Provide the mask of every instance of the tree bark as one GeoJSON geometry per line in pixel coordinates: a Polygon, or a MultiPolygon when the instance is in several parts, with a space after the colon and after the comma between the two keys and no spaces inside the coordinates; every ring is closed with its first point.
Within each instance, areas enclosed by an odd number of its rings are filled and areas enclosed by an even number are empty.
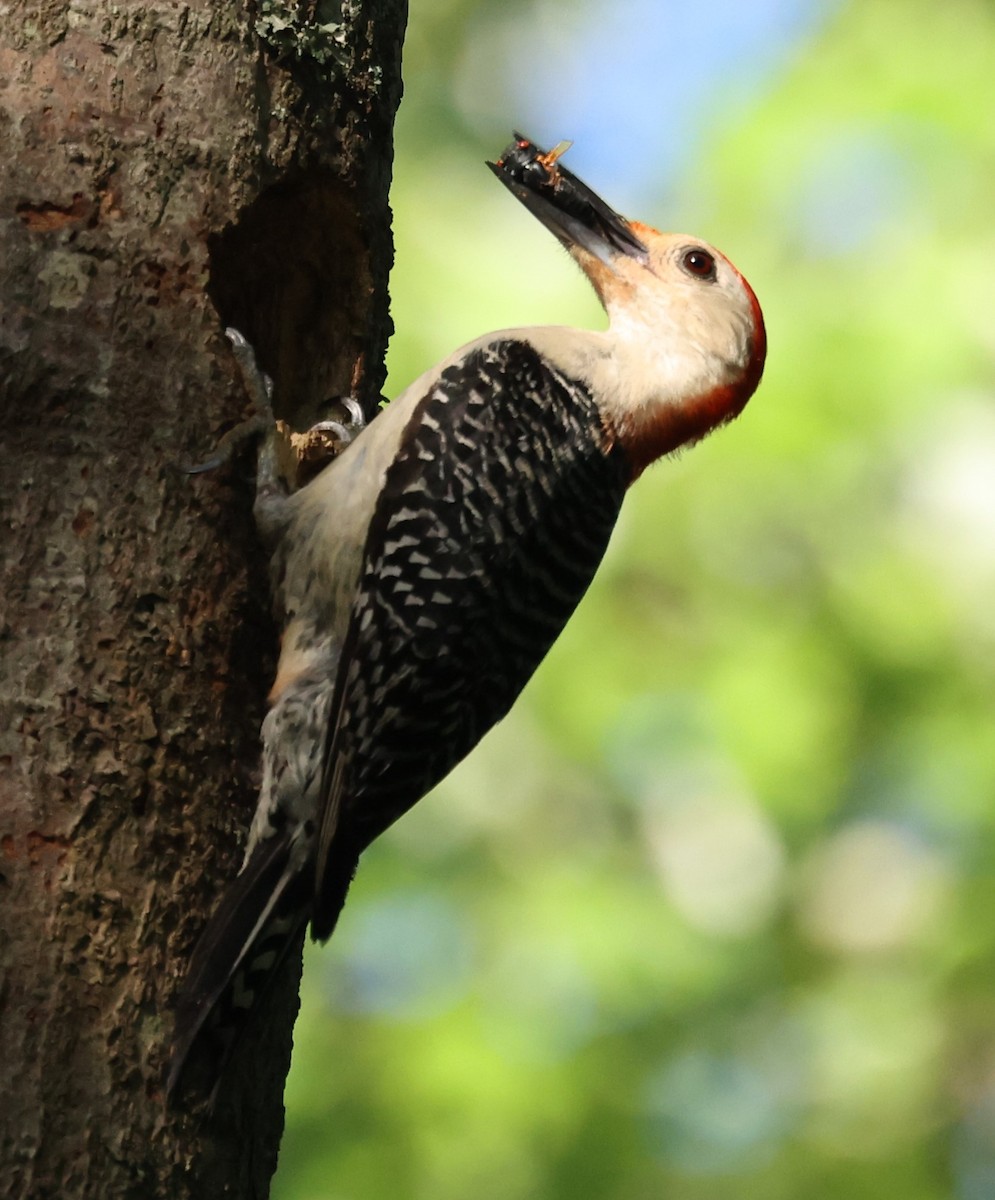
{"type": "Polygon", "coordinates": [[[167,1111],[162,1087],[174,996],[193,942],[238,861],[237,847],[253,808],[258,732],[274,647],[262,558],[251,527],[251,485],[234,470],[190,479],[177,466],[204,458],[246,405],[222,329],[240,327],[274,378],[276,413],[305,427],[326,395],[352,392],[374,413],[388,328],[386,283],[391,254],[387,201],[405,0],[348,0],[328,8],[260,0],[257,6],[164,0],[108,5],[95,0],[12,0],[0,26],[0,812],[0,1194],[12,1198],[265,1197],[276,1159],[297,985],[274,1000],[272,1019],[226,1084],[217,1113],[167,1111]]]}

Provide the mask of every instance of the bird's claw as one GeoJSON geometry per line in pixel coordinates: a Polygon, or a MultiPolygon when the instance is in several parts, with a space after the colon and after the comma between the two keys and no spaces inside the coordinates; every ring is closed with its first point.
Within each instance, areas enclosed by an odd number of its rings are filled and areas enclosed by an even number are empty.
{"type": "Polygon", "coordinates": [[[265,417],[271,424],[273,421],[272,406],[273,380],[260,369],[256,361],[254,350],[246,337],[238,330],[233,327],[227,327],[225,333],[232,345],[232,349],[246,388],[254,407],[257,417],[265,417]]]}
{"type": "Polygon", "coordinates": [[[350,419],[347,423],[329,419],[320,421],[309,429],[307,433],[330,433],[339,441],[345,444],[349,444],[359,432],[365,428],[365,419],[362,408],[358,401],[350,396],[337,397],[337,401],[346,411],[350,419]]]}
{"type": "Polygon", "coordinates": [[[261,414],[257,414],[238,424],[221,437],[215,449],[215,455],[203,462],[183,467],[184,474],[195,475],[212,471],[230,462],[236,451],[248,442],[266,433],[272,425],[271,419],[261,414]]]}
{"type": "Polygon", "coordinates": [[[211,458],[203,462],[181,468],[186,474],[191,475],[209,472],[229,462],[237,450],[247,442],[267,433],[272,427],[274,421],[271,404],[273,388],[273,380],[259,369],[252,346],[240,331],[229,326],[225,331],[229,340],[245,386],[255,409],[254,415],[231,429],[220,439],[211,458]]]}
{"type": "MultiPolygon", "coordinates": [[[[204,462],[184,467],[185,474],[193,475],[212,471],[229,462],[237,450],[248,441],[265,435],[275,429],[272,407],[273,382],[258,366],[252,345],[239,330],[229,326],[225,331],[229,340],[246,390],[253,404],[254,415],[229,431],[220,439],[213,455],[204,462]]],[[[357,400],[350,396],[342,396],[335,399],[348,416],[348,421],[328,419],[316,423],[304,435],[290,434],[289,439],[301,461],[307,459],[324,464],[334,451],[329,448],[327,434],[342,446],[350,443],[366,424],[362,408],[357,400]]],[[[279,473],[274,459],[273,469],[279,473]]]]}

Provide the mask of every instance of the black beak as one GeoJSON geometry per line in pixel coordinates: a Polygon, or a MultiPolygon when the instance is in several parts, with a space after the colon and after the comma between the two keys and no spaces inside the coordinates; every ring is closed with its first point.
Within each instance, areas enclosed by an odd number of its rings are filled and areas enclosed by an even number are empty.
{"type": "Polygon", "coordinates": [[[626,220],[612,209],[584,183],[559,163],[560,149],[545,151],[516,132],[513,140],[497,163],[486,163],[515,196],[568,248],[578,245],[608,265],[620,253],[647,264],[649,252],[626,220]]]}

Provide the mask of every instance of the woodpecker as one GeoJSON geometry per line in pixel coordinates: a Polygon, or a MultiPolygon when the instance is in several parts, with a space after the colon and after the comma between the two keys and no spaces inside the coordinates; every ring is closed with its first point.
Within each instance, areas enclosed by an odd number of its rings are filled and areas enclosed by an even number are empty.
{"type": "MultiPolygon", "coordinates": [[[[210,1047],[217,1078],[246,1017],[307,924],[318,942],[332,935],[362,851],[446,775],[508,711],[585,593],[604,554],[626,490],[649,465],[737,417],[760,382],[766,351],[764,321],[754,292],[725,255],[697,237],[664,233],[620,216],[559,162],[565,143],[547,152],[519,134],[491,170],[556,237],[593,285],[610,319],[606,332],[557,327],[511,328],[473,341],[415,380],[307,486],[287,496],[276,481],[272,443],[260,449],[256,515],[269,549],[275,609],[283,630],[278,668],[262,730],[262,784],[242,866],[197,945],[181,992],[168,1088],[173,1093],[195,1046],[210,1047]]],[[[248,344],[235,337],[244,363],[248,344]]]]}

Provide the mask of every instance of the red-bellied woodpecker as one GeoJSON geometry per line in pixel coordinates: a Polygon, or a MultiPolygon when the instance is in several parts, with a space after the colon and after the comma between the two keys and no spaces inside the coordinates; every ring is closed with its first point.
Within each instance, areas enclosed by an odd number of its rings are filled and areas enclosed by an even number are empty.
{"type": "Polygon", "coordinates": [[[512,329],[480,337],[416,380],[313,481],[290,497],[276,494],[270,448],[261,450],[258,513],[273,547],[274,602],[284,630],[278,670],[263,728],[263,780],[242,869],[201,938],[181,998],[169,1087],[173,1089],[195,1042],[212,1042],[218,1070],[247,1012],[308,920],[318,941],[332,934],[362,850],[449,772],[509,709],[580,601],[602,559],[627,488],[649,464],[738,416],[760,380],[766,348],[762,314],[752,289],[724,255],[695,237],[662,233],[620,217],[558,162],[560,149],[547,153],[519,135],[492,170],[556,236],[592,283],[611,320],[606,333],[559,327],[512,329]]]}

